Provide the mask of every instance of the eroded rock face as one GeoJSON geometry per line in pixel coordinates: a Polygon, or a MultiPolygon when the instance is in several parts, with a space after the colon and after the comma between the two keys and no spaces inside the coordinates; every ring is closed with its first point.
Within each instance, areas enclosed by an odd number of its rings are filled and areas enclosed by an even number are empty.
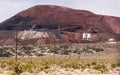
{"type": "MultiPolygon", "coordinates": [[[[69,42],[81,42],[79,41],[83,38],[82,37],[83,32],[88,32],[92,27],[96,27],[97,29],[101,31],[101,32],[98,31],[97,33],[100,33],[95,35],[94,36],[95,40],[100,40],[105,38],[100,36],[106,36],[105,39],[106,40],[110,38],[115,38],[113,39],[119,40],[120,36],[120,18],[118,17],[108,16],[98,15],[88,11],[84,10],[77,10],[65,7],[58,6],[52,5],[38,5],[33,7],[32,7],[19,13],[12,17],[1,23],[0,24],[0,29],[1,29],[0,33],[2,33],[3,35],[0,34],[0,37],[4,36],[10,39],[9,36],[13,35],[12,38],[13,38],[15,34],[13,33],[9,34],[5,32],[1,31],[3,30],[10,31],[10,30],[14,31],[14,32],[19,30],[20,31],[24,31],[18,33],[20,34],[19,37],[23,37],[24,35],[22,34],[26,34],[27,35],[23,38],[30,38],[30,34],[33,38],[34,35],[35,39],[39,36],[42,36],[42,34],[38,32],[36,33],[36,32],[37,31],[45,31],[50,32],[52,29],[52,32],[60,32],[58,34],[62,36],[62,40],[60,41],[69,42]],[[33,33],[31,34],[29,31],[31,30],[35,30],[35,32],[35,33],[33,33]],[[28,32],[24,32],[25,29],[28,32]],[[100,34],[100,35],[98,38],[98,36],[100,34]]],[[[48,36],[46,42],[50,42],[49,39],[51,39],[51,36],[48,36]]],[[[47,32],[45,35],[45,37],[47,33],[48,34],[47,32]]],[[[54,33],[52,34],[56,34],[57,33],[54,33]]],[[[51,42],[53,42],[52,40],[51,42]]]]}

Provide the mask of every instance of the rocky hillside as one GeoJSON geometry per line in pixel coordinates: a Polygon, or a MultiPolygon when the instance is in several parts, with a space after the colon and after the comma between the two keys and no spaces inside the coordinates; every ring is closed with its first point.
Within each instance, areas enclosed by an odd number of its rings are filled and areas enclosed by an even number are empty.
{"type": "MultiPolygon", "coordinates": [[[[113,44],[107,43],[99,43],[93,44],[95,43],[87,44],[71,44],[73,43],[69,44],[55,44],[39,45],[18,45],[18,56],[22,57],[25,56],[23,57],[29,56],[33,57],[44,56],[69,56],[85,58],[98,59],[120,59],[119,57],[120,55],[120,42],[118,43],[113,44]]],[[[15,56],[15,46],[13,45],[0,45],[0,57],[11,57],[15,56]]]]}
{"type": "MultiPolygon", "coordinates": [[[[31,37],[33,39],[40,39],[37,41],[40,41],[41,36],[42,38],[40,31],[44,31],[42,34],[46,33],[45,34],[44,36],[48,35],[47,36],[46,42],[51,42],[47,40],[51,39],[51,37],[48,32],[51,32],[53,35],[52,35],[52,39],[58,39],[59,38],[54,38],[54,34],[56,37],[57,35],[53,32],[57,32],[59,33],[56,33],[60,35],[62,39],[61,41],[68,42],[81,42],[82,38],[82,34],[85,32],[94,33],[95,35],[92,40],[94,40],[94,42],[100,40],[98,41],[105,40],[103,41],[110,39],[108,38],[112,38],[116,40],[119,40],[120,36],[120,17],[107,16],[103,15],[98,15],[88,11],[84,10],[77,10],[65,7],[52,5],[39,5],[32,7],[19,13],[12,17],[6,20],[1,23],[0,24],[0,32],[0,37],[7,37],[5,36],[9,37],[12,35],[13,35],[12,38],[12,40],[15,35],[14,32],[18,31],[19,38],[20,37],[26,39],[30,38],[31,37]],[[13,31],[10,35],[9,32],[6,31],[13,31]],[[34,32],[30,32],[28,31],[36,31],[34,32]],[[39,32],[37,33],[35,35],[35,32],[39,32]],[[34,36],[34,38],[32,37],[30,36],[34,36]],[[107,37],[102,37],[105,36],[107,37]],[[25,32],[26,31],[28,32],[25,32]],[[39,35],[39,38],[38,36],[39,35]],[[101,36],[98,36],[99,35],[101,36]]],[[[1,40],[5,40],[7,39],[3,39],[1,40]]]]}

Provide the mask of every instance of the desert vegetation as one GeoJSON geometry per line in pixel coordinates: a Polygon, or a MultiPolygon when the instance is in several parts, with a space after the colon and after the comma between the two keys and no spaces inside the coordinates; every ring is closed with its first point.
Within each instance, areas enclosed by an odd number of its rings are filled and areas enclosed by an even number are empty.
{"type": "MultiPolygon", "coordinates": [[[[56,58],[50,57],[46,57],[42,56],[44,57],[40,57],[32,58],[34,57],[30,58],[32,57],[26,58],[18,58],[18,60],[19,61],[15,62],[14,58],[0,58],[0,68],[3,70],[9,71],[12,73],[9,75],[21,75],[21,74],[26,72],[30,73],[34,75],[40,75],[41,72],[45,72],[43,73],[48,74],[50,75],[50,73],[55,72],[59,72],[60,70],[68,72],[67,71],[75,72],[73,71],[78,70],[79,70],[79,73],[86,73],[95,74],[93,73],[99,74],[103,74],[116,73],[120,72],[120,60],[112,59],[89,59],[77,58],[61,57],[54,57],[56,58]]],[[[4,73],[4,71],[1,71],[0,74],[4,73]]],[[[56,75],[58,74],[53,74],[56,75]]],[[[72,75],[71,73],[70,75],[72,75]]]]}
{"type": "Polygon", "coordinates": [[[93,44],[95,43],[85,44],[81,44],[72,43],[68,44],[55,44],[37,45],[18,45],[18,59],[16,63],[14,56],[16,55],[15,52],[15,45],[1,45],[0,48],[0,57],[1,55],[0,62],[0,74],[3,75],[71,75],[78,74],[76,75],[83,74],[117,74],[119,73],[120,75],[120,57],[119,59],[120,53],[120,44],[118,43],[114,44],[104,43],[99,43],[93,44]]]}
{"type": "MultiPolygon", "coordinates": [[[[71,56],[73,55],[83,57],[87,57],[94,58],[98,57],[105,58],[118,58],[120,54],[120,43],[113,44],[101,43],[97,43],[85,44],[71,43],[67,44],[69,43],[65,44],[53,44],[37,45],[24,45],[26,44],[22,45],[18,45],[18,56],[27,57],[25,56],[30,56],[34,57],[50,55],[54,54],[55,55],[71,55],[71,56]]],[[[11,57],[15,56],[15,45],[0,45],[0,56],[3,57],[11,57]]]]}

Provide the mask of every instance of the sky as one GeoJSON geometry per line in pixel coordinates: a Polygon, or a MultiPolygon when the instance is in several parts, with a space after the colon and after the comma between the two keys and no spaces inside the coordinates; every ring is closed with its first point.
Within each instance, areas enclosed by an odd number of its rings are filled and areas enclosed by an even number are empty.
{"type": "Polygon", "coordinates": [[[0,0],[0,22],[1,22],[11,17],[20,12],[21,12],[21,11],[36,5],[55,5],[68,7],[80,10],[88,10],[94,13],[98,14],[107,15],[120,17],[120,0],[0,0]]]}

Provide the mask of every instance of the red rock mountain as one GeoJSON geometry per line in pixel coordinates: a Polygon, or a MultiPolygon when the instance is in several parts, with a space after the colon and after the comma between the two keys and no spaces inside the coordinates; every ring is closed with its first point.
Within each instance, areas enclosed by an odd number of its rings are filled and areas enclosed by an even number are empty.
{"type": "Polygon", "coordinates": [[[2,41],[1,43],[7,39],[12,39],[15,35],[15,31],[18,31],[18,37],[24,39],[31,39],[36,41],[33,42],[37,43],[41,43],[41,40],[46,43],[53,42],[53,40],[61,42],[79,42],[83,41],[82,38],[82,34],[85,33],[91,33],[91,40],[89,41],[105,41],[111,38],[116,39],[114,40],[119,40],[120,36],[120,17],[118,17],[108,16],[95,14],[91,12],[84,10],[77,10],[65,7],[52,5],[37,5],[21,12],[10,18],[1,23],[0,24],[0,29],[1,29],[0,33],[0,38],[2,41]],[[55,38],[56,36],[60,36],[61,39],[55,38]],[[48,39],[43,39],[43,38],[47,38],[48,39]],[[34,39],[38,39],[36,40],[34,39]],[[39,42],[38,40],[39,39],[39,42]]]}

